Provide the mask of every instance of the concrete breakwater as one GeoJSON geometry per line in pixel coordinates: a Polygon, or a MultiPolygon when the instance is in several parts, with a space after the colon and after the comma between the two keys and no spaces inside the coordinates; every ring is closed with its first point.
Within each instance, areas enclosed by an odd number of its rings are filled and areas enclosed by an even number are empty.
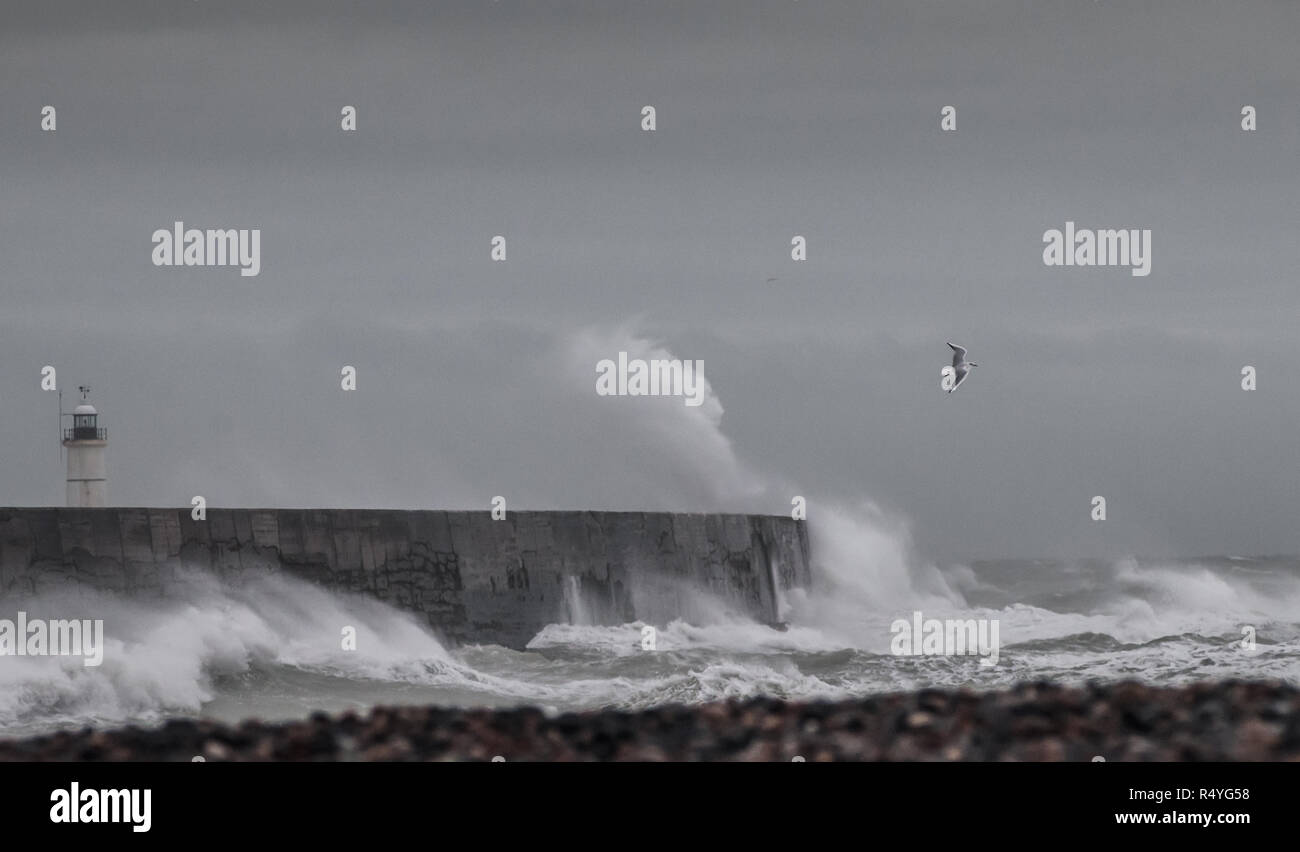
{"type": "Polygon", "coordinates": [[[0,508],[0,598],[19,598],[71,582],[134,596],[170,594],[179,575],[193,569],[208,570],[231,584],[262,572],[283,572],[334,590],[363,593],[424,616],[437,634],[454,643],[492,643],[519,648],[549,623],[619,624],[639,620],[651,624],[706,618],[721,608],[765,622],[779,621],[781,593],[811,584],[806,523],[779,516],[629,512],[512,512],[494,521],[488,511],[209,509],[205,520],[193,520],[189,509],[123,508],[0,508]]]}

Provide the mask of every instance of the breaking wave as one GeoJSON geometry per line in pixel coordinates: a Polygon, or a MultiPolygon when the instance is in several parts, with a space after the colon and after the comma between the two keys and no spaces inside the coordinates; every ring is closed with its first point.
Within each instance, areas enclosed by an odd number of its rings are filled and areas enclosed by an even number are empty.
{"type": "MultiPolygon", "coordinates": [[[[554,711],[648,705],[761,695],[790,698],[832,698],[930,686],[990,688],[1032,678],[1069,681],[1134,677],[1156,683],[1219,677],[1273,677],[1300,683],[1300,567],[1295,560],[1231,557],[1185,562],[997,562],[939,568],[915,557],[906,525],[875,505],[809,499],[814,578],[812,589],[789,591],[781,603],[785,629],[755,623],[694,592],[680,619],[656,626],[656,652],[641,650],[643,624],[597,625],[577,583],[565,589],[567,623],[547,626],[521,652],[490,645],[447,650],[418,619],[370,598],[336,593],[284,576],[266,575],[233,589],[197,573],[167,600],[75,589],[24,599],[7,596],[1,619],[24,609],[30,617],[96,617],[106,622],[104,664],[86,668],[80,658],[0,656],[0,735],[16,735],[83,725],[150,724],[175,715],[206,715],[233,722],[247,717],[282,718],[389,703],[502,706],[528,704],[554,711]],[[928,618],[997,619],[1002,647],[998,666],[981,667],[975,657],[891,655],[891,623],[919,610],[928,618]],[[343,649],[346,629],[355,630],[355,650],[343,649]],[[1256,639],[1253,651],[1242,644],[1248,633],[1256,639]]],[[[725,504],[729,510],[770,511],[797,491],[775,477],[758,477],[741,462],[721,428],[722,408],[708,386],[703,407],[605,407],[620,429],[660,456],[683,499],[725,504]]],[[[593,355],[624,349],[672,357],[660,344],[619,331],[579,334],[560,360],[574,370],[590,370],[593,355]]]]}

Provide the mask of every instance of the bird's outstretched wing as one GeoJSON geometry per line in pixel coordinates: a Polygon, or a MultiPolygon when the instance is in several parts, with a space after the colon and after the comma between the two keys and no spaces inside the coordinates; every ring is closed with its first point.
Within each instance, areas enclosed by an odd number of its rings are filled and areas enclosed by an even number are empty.
{"type": "Polygon", "coordinates": [[[962,347],[953,345],[949,341],[947,345],[954,350],[953,363],[953,367],[958,367],[965,359],[967,350],[962,347]]]}

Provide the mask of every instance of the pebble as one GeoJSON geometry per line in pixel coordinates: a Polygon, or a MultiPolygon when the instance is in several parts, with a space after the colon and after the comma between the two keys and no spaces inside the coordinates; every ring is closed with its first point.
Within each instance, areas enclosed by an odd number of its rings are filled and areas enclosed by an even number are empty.
{"type": "Polygon", "coordinates": [[[1128,681],[1075,687],[1032,682],[993,692],[926,690],[835,702],[788,702],[766,697],[687,706],[668,705],[637,711],[602,710],[553,716],[534,708],[500,710],[427,707],[378,707],[363,715],[350,711],[335,716],[319,713],[297,722],[267,723],[250,720],[231,726],[209,720],[175,719],[154,728],[65,731],[30,739],[0,740],[0,761],[191,761],[198,755],[208,761],[489,761],[496,755],[508,761],[788,761],[799,755],[807,762],[878,760],[1011,761],[1090,761],[1100,754],[1107,761],[1300,761],[1300,688],[1273,681],[1221,681],[1166,688],[1128,681]]]}

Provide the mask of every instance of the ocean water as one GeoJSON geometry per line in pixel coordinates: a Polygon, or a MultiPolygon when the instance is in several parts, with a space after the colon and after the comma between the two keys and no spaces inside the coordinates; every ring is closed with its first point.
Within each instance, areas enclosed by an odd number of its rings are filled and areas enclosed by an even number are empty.
{"type": "Polygon", "coordinates": [[[127,598],[81,588],[24,600],[7,597],[0,618],[23,608],[31,617],[104,618],[106,635],[103,665],[86,668],[78,658],[0,656],[0,736],[22,736],[84,726],[152,725],[174,716],[273,720],[394,703],[506,707],[532,704],[553,712],[611,707],[630,708],[760,695],[797,699],[840,698],[932,686],[989,689],[1039,678],[1066,683],[1131,678],[1158,684],[1222,678],[1277,678],[1300,684],[1300,559],[1226,557],[1170,562],[1129,559],[1104,562],[1001,561],[950,567],[917,567],[886,533],[845,524],[839,531],[831,523],[813,543],[827,561],[817,566],[815,587],[789,593],[781,603],[787,630],[774,629],[731,614],[722,605],[697,607],[696,622],[657,625],[656,650],[642,650],[642,624],[597,625],[584,622],[580,588],[571,586],[573,623],[548,625],[521,651],[492,646],[445,648],[415,617],[364,597],[335,594],[291,578],[269,576],[232,589],[196,574],[183,592],[166,600],[127,598]],[[891,624],[920,610],[925,618],[996,619],[1000,641],[998,665],[982,667],[979,656],[908,656],[891,653],[891,624]],[[357,650],[342,650],[343,627],[357,630],[357,650]],[[1244,648],[1245,628],[1253,630],[1254,649],[1244,648]]]}

